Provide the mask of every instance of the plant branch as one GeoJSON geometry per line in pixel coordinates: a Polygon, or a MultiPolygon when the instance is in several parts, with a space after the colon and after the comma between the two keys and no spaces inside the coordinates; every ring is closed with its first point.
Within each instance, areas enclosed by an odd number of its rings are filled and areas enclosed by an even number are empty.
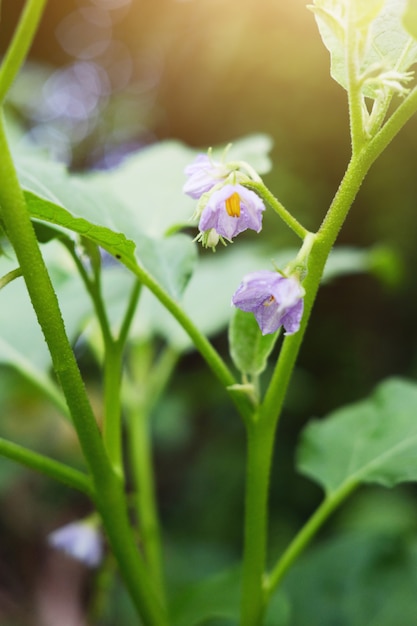
{"type": "Polygon", "coordinates": [[[11,460],[19,463],[27,467],[65,484],[70,487],[82,492],[92,499],[94,499],[94,490],[89,476],[62,463],[30,450],[25,447],[1,438],[0,439],[0,454],[5,457],[11,460]]]}
{"type": "Polygon", "coordinates": [[[244,186],[256,192],[275,212],[299,238],[304,239],[310,232],[302,226],[298,221],[277,199],[261,181],[261,183],[253,182],[245,182],[244,186]]]}
{"type": "MultiPolygon", "coordinates": [[[[181,307],[159,284],[143,267],[127,259],[125,264],[139,279],[141,283],[147,287],[178,322],[189,336],[195,347],[200,353],[216,377],[225,388],[232,387],[237,383],[235,378],[219,354],[210,342],[196,326],[181,307]]],[[[236,407],[245,421],[252,418],[253,410],[250,401],[241,395],[231,392],[230,395],[236,407]]]]}
{"type": "Polygon", "coordinates": [[[28,0],[22,12],[20,20],[10,45],[9,46],[0,68],[0,104],[3,102],[7,94],[23,63],[30,48],[35,34],[43,13],[47,0],[28,0]]]}
{"type": "Polygon", "coordinates": [[[357,487],[358,483],[354,481],[348,481],[334,493],[326,497],[322,503],[299,532],[287,548],[271,572],[266,578],[264,586],[267,598],[271,596],[292,564],[305,549],[328,518],[336,509],[357,487]]]}

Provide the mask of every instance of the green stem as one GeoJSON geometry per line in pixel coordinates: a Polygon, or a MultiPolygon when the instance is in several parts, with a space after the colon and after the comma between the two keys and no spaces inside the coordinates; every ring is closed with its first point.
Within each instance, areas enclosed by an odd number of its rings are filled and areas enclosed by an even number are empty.
{"type": "Polygon", "coordinates": [[[161,541],[156,501],[149,421],[150,416],[139,404],[135,407],[131,407],[128,412],[129,428],[129,436],[128,441],[131,463],[136,494],[135,498],[138,514],[140,538],[151,575],[159,591],[162,599],[164,595],[164,577],[163,573],[161,541]]]}
{"type": "Polygon", "coordinates": [[[349,112],[350,127],[352,151],[353,155],[357,154],[363,146],[365,137],[363,119],[363,112],[362,108],[363,104],[361,90],[358,78],[359,63],[358,59],[357,42],[357,28],[355,24],[354,17],[355,8],[352,2],[348,8],[348,12],[345,55],[345,62],[347,70],[347,88],[349,112]]]}
{"type": "Polygon", "coordinates": [[[358,486],[358,482],[352,481],[348,481],[334,493],[326,497],[325,499],[289,545],[273,569],[270,575],[266,578],[265,585],[266,597],[270,598],[288,570],[301,553],[304,551],[321,527],[328,518],[340,505],[358,486]]]}
{"type": "MultiPolygon", "coordinates": [[[[308,273],[303,285],[306,292],[303,317],[300,329],[296,334],[285,338],[282,348],[263,402],[260,406],[255,427],[264,430],[273,439],[276,431],[284,400],[319,286],[326,261],[362,183],[371,166],[405,124],[417,110],[417,88],[414,88],[374,138],[362,150],[352,157],[342,181],[332,203],[314,240],[308,262],[308,273]]],[[[245,541],[243,569],[243,585],[244,595],[250,594],[257,606],[249,606],[249,602],[243,598],[242,611],[242,623],[251,626],[255,626],[258,622],[250,622],[249,615],[257,616],[262,615],[263,587],[262,573],[265,567],[265,557],[267,540],[266,523],[259,520],[266,519],[266,511],[258,510],[258,517],[254,516],[252,509],[262,503],[267,504],[270,469],[272,456],[266,443],[264,463],[269,465],[259,470],[259,478],[248,476],[246,502],[245,541]],[[257,573],[257,581],[253,572],[257,573]]],[[[338,500],[325,504],[306,531],[306,538],[328,507],[337,506],[338,500]]],[[[296,551],[290,553],[297,556],[303,545],[303,534],[296,551]]],[[[251,446],[249,437],[249,458],[251,453],[251,446]]],[[[247,463],[252,464],[250,457],[247,463]]]]}
{"type": "Polygon", "coordinates": [[[3,116],[0,120],[0,181],[0,212],[5,231],[13,246],[25,280],[28,292],[51,354],[54,369],[63,390],[95,487],[95,500],[112,547],[128,589],[139,613],[147,626],[165,626],[166,618],[156,593],[149,579],[145,565],[138,552],[128,518],[125,497],[120,479],[114,472],[109,462],[74,355],[66,334],[57,298],[41,254],[25,203],[24,196],[19,184],[6,137],[3,116]]]}
{"type": "Polygon", "coordinates": [[[0,279],[0,289],[4,288],[5,286],[17,278],[23,275],[20,268],[15,268],[17,269],[12,270],[2,277],[0,279]]]}
{"type": "Polygon", "coordinates": [[[161,597],[165,598],[161,537],[156,501],[152,457],[150,423],[151,412],[169,381],[178,359],[178,354],[170,348],[166,349],[159,358],[156,364],[152,364],[152,352],[147,344],[141,344],[133,349],[131,361],[133,377],[125,395],[128,404],[126,412],[127,416],[128,440],[133,478],[135,486],[137,513],[140,525],[140,535],[146,558],[155,581],[161,592],[161,597]]]}
{"type": "Polygon", "coordinates": [[[268,488],[274,439],[274,434],[269,425],[264,421],[249,424],[247,430],[247,461],[246,480],[244,541],[245,545],[243,567],[241,605],[241,626],[261,626],[266,605],[263,583],[266,557],[267,515],[268,488]]]}
{"type": "Polygon", "coordinates": [[[94,499],[94,493],[91,481],[87,475],[64,464],[32,451],[22,446],[0,438],[0,455],[19,463],[31,469],[38,471],[43,474],[65,484],[70,487],[82,492],[92,499],[94,499]]]}
{"type": "Polygon", "coordinates": [[[246,182],[244,186],[256,192],[277,214],[297,236],[303,239],[306,237],[309,231],[300,224],[297,219],[292,216],[263,183],[251,182],[246,182]]]}
{"type": "MultiPolygon", "coordinates": [[[[123,364],[122,360],[125,344],[137,305],[141,289],[140,281],[135,281],[129,300],[128,305],[117,340],[114,340],[111,334],[109,325],[102,327],[105,344],[104,379],[105,399],[105,411],[103,433],[103,437],[106,449],[114,469],[119,475],[123,477],[122,438],[122,421],[121,388],[123,364]]],[[[100,295],[100,302],[103,302],[100,295]]]]}
{"type": "Polygon", "coordinates": [[[105,346],[104,369],[104,406],[103,437],[104,445],[113,468],[116,473],[122,478],[124,474],[123,470],[122,449],[121,406],[122,353],[121,348],[112,341],[107,341],[105,346]]]}
{"type": "Polygon", "coordinates": [[[93,304],[95,313],[100,326],[101,331],[104,343],[112,342],[112,338],[109,323],[101,294],[101,277],[99,273],[94,272],[94,278],[91,278],[78,254],[77,253],[74,242],[71,240],[64,239],[63,243],[67,248],[73,259],[83,282],[93,304]]]}
{"type": "Polygon", "coordinates": [[[370,142],[367,148],[367,152],[372,163],[376,160],[398,133],[417,111],[417,85],[401,103],[380,130],[370,142]]]}
{"type": "Polygon", "coordinates": [[[30,48],[35,34],[43,13],[47,0],[28,0],[23,10],[16,30],[13,38],[9,46],[0,69],[0,104],[4,102],[5,97],[18,73],[20,68],[23,63],[30,48]]]}
{"type": "MultiPolygon", "coordinates": [[[[225,388],[233,387],[237,382],[235,378],[219,354],[210,342],[190,319],[181,307],[159,284],[144,268],[127,259],[124,264],[139,278],[141,283],[147,287],[180,324],[192,341],[195,347],[200,353],[216,377],[225,388]]],[[[231,392],[230,395],[237,409],[245,421],[251,419],[253,411],[250,401],[246,397],[231,392]]]]}
{"type": "Polygon", "coordinates": [[[245,540],[243,566],[243,593],[241,621],[244,626],[258,626],[265,607],[265,598],[263,588],[263,578],[267,541],[267,506],[273,442],[284,400],[319,286],[325,263],[339,231],[359,189],[367,170],[367,165],[359,157],[351,161],[321,229],[316,235],[312,244],[308,262],[308,273],[303,285],[305,289],[304,312],[300,329],[296,334],[286,337],[264,399],[261,405],[254,425],[255,433],[249,433],[248,446],[248,465],[254,467],[248,475],[246,494],[245,540]],[[250,454],[255,454],[258,447],[258,436],[265,452],[258,452],[260,467],[256,468],[250,454]],[[255,453],[250,448],[255,445],[255,453]],[[251,437],[255,441],[251,445],[251,437]],[[259,428],[259,435],[255,434],[259,428]]]}
{"type": "Polygon", "coordinates": [[[118,345],[123,346],[125,345],[131,326],[135,312],[137,308],[142,286],[139,281],[135,281],[130,296],[129,301],[122,324],[119,333],[117,340],[118,345]]]}

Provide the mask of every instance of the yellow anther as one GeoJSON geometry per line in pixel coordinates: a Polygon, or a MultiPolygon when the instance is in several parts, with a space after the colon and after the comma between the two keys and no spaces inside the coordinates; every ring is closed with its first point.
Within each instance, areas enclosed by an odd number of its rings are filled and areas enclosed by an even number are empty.
{"type": "Polygon", "coordinates": [[[263,305],[266,306],[270,306],[275,300],[274,296],[272,294],[268,299],[263,302],[263,305]]]}
{"type": "Polygon", "coordinates": [[[227,198],[225,202],[226,210],[229,216],[234,217],[240,217],[240,198],[239,193],[235,192],[228,198],[227,198]]]}

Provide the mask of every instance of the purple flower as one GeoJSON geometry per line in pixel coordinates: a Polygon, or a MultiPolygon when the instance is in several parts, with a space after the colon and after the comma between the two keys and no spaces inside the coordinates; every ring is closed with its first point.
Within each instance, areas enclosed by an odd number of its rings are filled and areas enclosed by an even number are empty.
{"type": "Polygon", "coordinates": [[[232,303],[238,308],[247,312],[253,312],[263,335],[274,333],[279,327],[284,326],[286,336],[293,334],[299,330],[303,310],[303,302],[304,290],[295,276],[285,277],[276,272],[263,270],[246,275],[232,298],[232,303]]]}
{"type": "Polygon", "coordinates": [[[229,240],[248,228],[258,232],[262,229],[262,213],[265,209],[263,202],[256,193],[239,184],[233,185],[227,184],[211,194],[201,214],[199,224],[199,229],[201,233],[214,229],[218,235],[229,240]]]}
{"type": "Polygon", "coordinates": [[[192,163],[185,168],[185,174],[189,177],[183,188],[183,192],[195,199],[199,199],[203,194],[211,190],[217,184],[226,179],[230,172],[229,168],[222,163],[211,159],[208,155],[203,154],[199,154],[192,163]]]}
{"type": "Polygon", "coordinates": [[[95,567],[99,565],[102,559],[103,553],[103,547],[101,534],[94,522],[85,520],[68,524],[54,531],[48,535],[48,541],[49,545],[59,550],[91,567],[95,567]]]}

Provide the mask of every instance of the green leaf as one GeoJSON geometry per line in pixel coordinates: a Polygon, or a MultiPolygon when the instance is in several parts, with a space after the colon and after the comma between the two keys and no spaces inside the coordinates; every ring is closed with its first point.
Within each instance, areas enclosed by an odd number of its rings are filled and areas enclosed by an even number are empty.
{"type": "Polygon", "coordinates": [[[347,246],[336,246],[331,252],[327,261],[323,275],[323,282],[329,282],[342,276],[368,272],[370,268],[370,249],[363,249],[347,246]]]}
{"type": "MultiPolygon", "coordinates": [[[[404,27],[403,18],[406,8],[410,11],[407,0],[386,0],[381,11],[380,0],[374,0],[370,3],[359,0],[355,0],[356,4],[364,10],[358,11],[356,29],[360,28],[370,29],[370,43],[365,50],[360,69],[362,74],[371,68],[382,65],[386,70],[394,70],[402,73],[407,71],[417,60],[417,44],[404,27]]],[[[313,9],[323,43],[329,51],[331,56],[331,75],[342,87],[347,88],[347,77],[345,27],[346,17],[342,15],[342,4],[338,13],[332,0],[316,0],[313,9]]],[[[374,87],[368,86],[364,88],[364,95],[373,98],[377,95],[374,87]]]]}
{"type": "MultiPolygon", "coordinates": [[[[11,365],[29,378],[36,378],[36,371],[45,372],[50,366],[50,356],[30,301],[23,279],[17,279],[0,291],[0,362],[11,365]],[[18,315],[13,314],[18,311],[18,315]]],[[[74,339],[79,332],[84,320],[91,314],[92,306],[69,256],[58,243],[52,242],[42,247],[43,255],[49,268],[55,289],[59,297],[67,332],[70,338],[74,339]]],[[[1,268],[14,267],[15,262],[11,259],[2,258],[1,268]]]]}
{"type": "Polygon", "coordinates": [[[417,41],[417,0],[408,0],[405,12],[403,16],[403,23],[404,27],[411,36],[417,41]]]}
{"type": "MultiPolygon", "coordinates": [[[[228,625],[235,626],[239,623],[240,605],[240,571],[237,567],[186,587],[188,588],[176,597],[171,608],[172,621],[174,626],[197,626],[210,623],[217,624],[217,617],[219,626],[228,625]]],[[[287,626],[289,608],[284,594],[275,594],[268,609],[264,626],[287,626]]]]}
{"type": "Polygon", "coordinates": [[[239,616],[240,600],[240,571],[236,568],[202,581],[188,587],[186,591],[177,598],[172,607],[171,613],[174,626],[195,626],[205,623],[208,619],[218,617],[225,618],[237,621],[239,616]]]}
{"type": "Polygon", "coordinates": [[[384,283],[390,286],[395,286],[399,284],[403,278],[404,270],[402,260],[398,254],[393,248],[383,245],[378,245],[370,248],[361,248],[350,246],[336,246],[330,254],[324,270],[323,279],[323,283],[327,283],[337,278],[347,275],[352,275],[362,273],[369,273],[374,275],[384,283]]]}
{"type": "Polygon", "coordinates": [[[232,317],[229,329],[229,336],[230,354],[235,365],[240,372],[245,375],[258,376],[265,370],[268,358],[274,346],[280,331],[263,336],[253,314],[236,309],[232,317]]]}
{"type": "Polygon", "coordinates": [[[26,158],[18,160],[18,170],[20,182],[23,188],[30,213],[33,218],[52,224],[60,230],[69,231],[82,235],[101,246],[115,256],[133,259],[135,244],[119,231],[118,222],[128,229],[129,224],[128,216],[123,215],[123,211],[117,211],[117,204],[114,198],[109,196],[77,176],[70,175],[62,165],[41,159],[26,158]]]}
{"type": "MultiPolygon", "coordinates": [[[[227,153],[227,160],[245,161],[251,165],[259,174],[266,174],[271,170],[272,164],[268,154],[271,150],[273,146],[272,140],[268,135],[262,134],[253,134],[239,139],[233,142],[231,147],[227,153]]],[[[213,148],[213,157],[221,159],[224,151],[223,147],[213,148]]]]}
{"type": "Polygon", "coordinates": [[[183,292],[193,272],[197,259],[197,252],[196,247],[188,236],[182,234],[178,234],[159,240],[154,240],[148,237],[144,236],[137,237],[138,244],[137,255],[142,262],[142,264],[153,276],[175,299],[179,299],[183,292]]]}
{"type": "Polygon", "coordinates": [[[171,296],[178,299],[187,283],[196,260],[196,248],[189,237],[181,234],[167,238],[155,239],[144,233],[132,208],[127,207],[104,186],[99,178],[85,178],[71,175],[60,165],[37,159],[26,159],[19,162],[19,174],[32,218],[52,224],[60,230],[71,231],[99,245],[134,271],[137,261],[158,281],[171,296]]]}
{"type": "MultiPolygon", "coordinates": [[[[190,226],[190,219],[195,210],[196,201],[185,195],[182,190],[186,179],[184,172],[185,167],[195,158],[197,151],[175,141],[166,141],[140,151],[127,158],[119,167],[109,171],[91,174],[88,178],[95,181],[103,190],[107,191],[135,216],[136,228],[148,236],[159,238],[176,227],[190,226]]],[[[270,162],[267,155],[271,148],[271,140],[265,135],[253,135],[235,141],[229,153],[231,159],[247,160],[260,174],[270,170],[270,162]]],[[[220,159],[224,150],[223,146],[212,151],[220,159]]],[[[131,232],[121,228],[122,232],[126,234],[131,232]]]]}
{"type": "Polygon", "coordinates": [[[309,424],[303,434],[298,454],[298,467],[300,471],[322,485],[329,496],[347,484],[376,483],[389,487],[403,481],[417,481],[417,385],[413,382],[397,379],[389,379],[378,386],[373,394],[367,399],[334,412],[326,419],[309,424]]]}
{"type": "Polygon", "coordinates": [[[372,626],[415,626],[417,611],[416,589],[417,583],[417,555],[415,546],[405,534],[379,533],[372,532],[348,534],[331,539],[311,551],[297,562],[289,573],[283,585],[288,595],[292,610],[290,623],[294,626],[372,626]]]}

